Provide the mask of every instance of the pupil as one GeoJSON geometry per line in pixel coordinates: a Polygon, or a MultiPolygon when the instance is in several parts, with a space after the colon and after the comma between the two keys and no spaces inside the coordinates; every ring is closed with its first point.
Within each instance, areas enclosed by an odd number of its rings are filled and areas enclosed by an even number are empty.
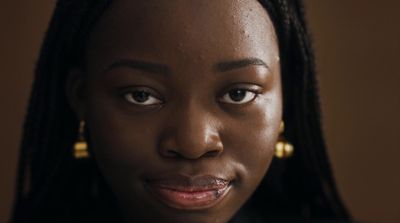
{"type": "Polygon", "coordinates": [[[142,91],[138,91],[134,92],[133,96],[136,101],[140,102],[144,102],[148,100],[149,94],[149,93],[142,91]]]}
{"type": "Polygon", "coordinates": [[[245,97],[246,93],[246,91],[245,90],[238,89],[230,91],[229,95],[232,100],[235,101],[240,101],[245,97]]]}

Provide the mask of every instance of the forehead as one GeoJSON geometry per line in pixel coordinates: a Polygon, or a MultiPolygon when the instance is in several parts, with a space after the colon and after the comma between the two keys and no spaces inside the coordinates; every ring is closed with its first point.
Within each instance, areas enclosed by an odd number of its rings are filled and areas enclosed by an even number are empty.
{"type": "Polygon", "coordinates": [[[216,60],[222,58],[233,57],[262,57],[268,54],[276,54],[277,46],[274,28],[266,11],[257,0],[122,0],[116,0],[104,14],[94,29],[89,46],[90,49],[95,49],[96,53],[100,50],[103,54],[112,55],[118,52],[122,56],[126,54],[152,59],[156,56],[158,60],[165,61],[172,57],[181,60],[192,60],[196,57],[200,58],[205,57],[216,60]]]}

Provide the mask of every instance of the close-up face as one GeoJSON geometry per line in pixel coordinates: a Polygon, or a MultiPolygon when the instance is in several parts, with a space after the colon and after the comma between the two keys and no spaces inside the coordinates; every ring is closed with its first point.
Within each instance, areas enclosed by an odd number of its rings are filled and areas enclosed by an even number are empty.
{"type": "Polygon", "coordinates": [[[79,101],[72,102],[79,118],[86,121],[92,154],[107,182],[116,196],[126,222],[227,222],[249,198],[265,175],[271,162],[282,116],[282,97],[279,53],[275,30],[266,10],[255,0],[149,0],[145,1],[116,0],[97,22],[89,38],[86,50],[86,67],[78,71],[85,94],[79,101]]]}

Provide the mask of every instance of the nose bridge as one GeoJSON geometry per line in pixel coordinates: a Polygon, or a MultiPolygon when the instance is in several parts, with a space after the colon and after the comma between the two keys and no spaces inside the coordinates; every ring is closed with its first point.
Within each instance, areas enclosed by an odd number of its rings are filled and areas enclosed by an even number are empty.
{"type": "Polygon", "coordinates": [[[204,147],[208,141],[210,136],[213,132],[212,122],[208,113],[201,108],[202,107],[195,103],[191,103],[186,107],[188,108],[182,111],[181,118],[177,123],[177,128],[179,139],[182,143],[198,144],[196,147],[204,147]]]}
{"type": "Polygon", "coordinates": [[[174,154],[187,159],[196,159],[205,156],[214,156],[218,154],[222,151],[222,143],[219,136],[218,128],[218,124],[212,114],[199,103],[199,100],[193,100],[193,99],[183,105],[179,106],[176,110],[172,118],[173,128],[172,132],[174,133],[172,137],[173,142],[167,150],[169,154],[174,153],[174,154]]]}

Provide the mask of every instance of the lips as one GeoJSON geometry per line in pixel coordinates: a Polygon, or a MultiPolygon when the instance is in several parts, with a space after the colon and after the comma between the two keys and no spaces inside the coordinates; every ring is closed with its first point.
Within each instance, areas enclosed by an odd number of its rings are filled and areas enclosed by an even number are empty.
{"type": "Polygon", "coordinates": [[[156,198],[166,205],[173,208],[185,210],[205,209],[215,205],[226,196],[230,189],[232,181],[225,179],[209,175],[191,177],[183,175],[173,175],[157,179],[147,180],[147,187],[156,198]]]}

